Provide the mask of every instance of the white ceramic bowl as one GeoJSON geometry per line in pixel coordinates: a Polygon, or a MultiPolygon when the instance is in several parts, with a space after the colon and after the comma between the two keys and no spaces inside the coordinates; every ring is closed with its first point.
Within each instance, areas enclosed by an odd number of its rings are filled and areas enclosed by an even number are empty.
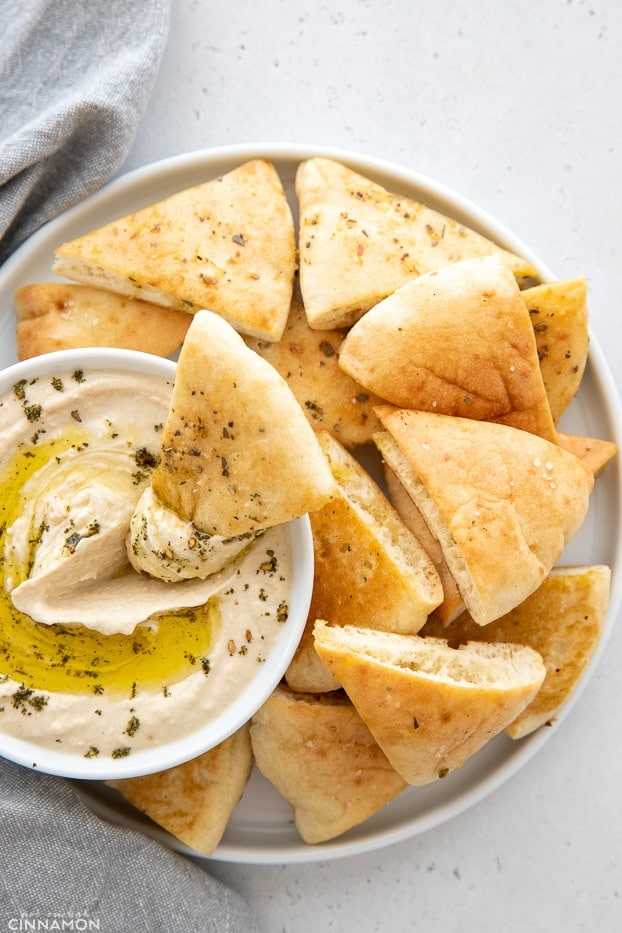
{"type": "MultiPolygon", "coordinates": [[[[293,655],[302,633],[310,604],[313,580],[313,544],[308,516],[304,516],[287,524],[288,543],[292,559],[293,574],[287,619],[279,630],[276,642],[263,664],[256,664],[256,673],[231,702],[201,728],[177,740],[135,751],[124,758],[86,758],[78,754],[64,753],[0,732],[0,755],[25,766],[56,775],[95,780],[118,779],[155,772],[174,766],[197,756],[218,744],[247,722],[280,681],[293,655]]],[[[146,374],[173,381],[175,372],[175,362],[139,352],[123,350],[90,348],[51,353],[15,364],[0,372],[0,396],[11,390],[17,382],[79,369],[87,373],[97,370],[111,370],[146,374]]],[[[133,403],[128,397],[128,407],[133,403]]]]}

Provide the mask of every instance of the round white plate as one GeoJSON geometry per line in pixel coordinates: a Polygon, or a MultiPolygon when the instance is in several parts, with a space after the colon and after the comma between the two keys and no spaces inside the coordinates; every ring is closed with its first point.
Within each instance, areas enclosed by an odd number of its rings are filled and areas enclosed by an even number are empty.
{"type": "MultiPolygon", "coordinates": [[[[0,367],[15,362],[13,291],[22,283],[53,280],[51,269],[54,248],[61,243],[184,188],[218,176],[255,157],[271,159],[280,175],[296,218],[294,181],[297,164],[303,159],[318,155],[337,159],[392,191],[405,193],[458,220],[533,261],[545,280],[556,277],[527,247],[490,216],[449,189],[425,177],[392,164],[345,151],[316,147],[288,145],[242,145],[201,151],[162,161],[124,176],[41,229],[0,268],[0,367]]],[[[555,725],[516,742],[500,734],[449,777],[422,788],[409,788],[364,823],[335,840],[312,848],[302,843],[294,827],[291,809],[256,770],[213,857],[228,862],[265,863],[310,862],[366,852],[424,832],[470,807],[509,779],[548,741],[556,741],[555,725]]],[[[613,569],[609,617],[599,649],[559,720],[569,712],[598,661],[622,602],[620,524],[610,518],[620,513],[621,469],[618,457],[597,481],[586,522],[558,563],[607,564],[613,569]]],[[[592,334],[590,355],[580,391],[564,417],[561,427],[568,432],[622,442],[622,412],[613,380],[598,342],[592,334]]],[[[188,849],[123,802],[110,789],[98,784],[79,782],[81,793],[92,809],[109,820],[135,826],[185,853],[188,849]]]]}

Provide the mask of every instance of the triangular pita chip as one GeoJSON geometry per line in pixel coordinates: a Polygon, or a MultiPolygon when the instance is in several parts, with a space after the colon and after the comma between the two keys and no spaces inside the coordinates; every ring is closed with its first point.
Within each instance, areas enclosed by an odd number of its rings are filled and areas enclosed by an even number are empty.
{"type": "Polygon", "coordinates": [[[320,619],[315,626],[316,650],[345,690],[359,714],[394,768],[409,784],[422,785],[444,777],[464,762],[517,717],[537,692],[545,676],[545,667],[538,653],[527,647],[508,644],[469,643],[458,649],[451,648],[443,639],[378,632],[354,626],[330,626],[320,619]]]}
{"type": "Polygon", "coordinates": [[[211,855],[221,840],[232,812],[242,795],[250,776],[253,761],[250,739],[250,725],[246,724],[230,737],[211,750],[185,763],[160,772],[137,777],[105,782],[116,789],[127,801],[197,853],[206,856],[211,855]]]}
{"type": "Polygon", "coordinates": [[[431,619],[421,634],[445,637],[453,647],[468,641],[509,642],[527,645],[537,651],[542,657],[546,667],[546,677],[536,696],[526,708],[505,730],[512,738],[520,738],[552,720],[572,693],[590,661],[601,638],[607,614],[611,572],[607,566],[555,567],[540,587],[522,603],[503,617],[483,627],[479,626],[465,613],[444,629],[431,619]]]}
{"type": "Polygon", "coordinates": [[[523,290],[522,295],[530,315],[535,335],[543,379],[554,421],[558,422],[578,390],[585,368],[589,347],[587,296],[587,283],[583,277],[570,280],[548,282],[523,290]]]}
{"type": "Polygon", "coordinates": [[[496,256],[463,260],[412,280],[367,312],[350,330],[340,350],[339,365],[363,386],[396,406],[508,424],[554,440],[555,430],[539,364],[534,333],[524,300],[508,265],[496,256]]]}
{"type": "Polygon", "coordinates": [[[286,674],[287,682],[292,689],[316,692],[334,688],[334,683],[314,650],[312,631],[315,620],[320,617],[342,624],[363,622],[370,628],[415,633],[422,627],[431,611],[442,602],[443,594],[440,578],[429,556],[375,483],[358,462],[327,432],[321,432],[318,437],[336,482],[337,492],[328,503],[310,515],[315,557],[313,592],[305,631],[286,674]]]}
{"type": "Polygon", "coordinates": [[[296,189],[300,210],[299,244],[300,280],[303,302],[311,327],[348,327],[372,306],[414,277],[470,256],[499,255],[503,257],[517,276],[533,277],[537,274],[531,263],[503,249],[462,224],[404,195],[393,193],[340,162],[325,158],[312,158],[300,164],[296,178],[296,189]]]}
{"type": "Polygon", "coordinates": [[[284,334],[278,342],[264,340],[257,338],[246,338],[247,344],[272,364],[286,380],[315,430],[328,430],[346,447],[350,448],[371,442],[372,434],[380,427],[372,407],[381,400],[353,380],[339,365],[339,351],[344,335],[339,330],[314,330],[310,328],[303,308],[299,301],[294,299],[284,334]]]}
{"type": "Polygon", "coordinates": [[[607,465],[618,454],[618,447],[615,442],[601,439],[573,435],[557,431],[557,444],[581,459],[596,477],[602,473],[607,465]]]}
{"type": "Polygon", "coordinates": [[[168,358],[182,343],[192,318],[188,313],[126,296],[100,288],[72,283],[49,282],[26,285],[16,290],[15,296],[17,353],[19,360],[62,349],[88,347],[114,347],[141,351],[168,358]]]}
{"type": "Polygon", "coordinates": [[[296,827],[305,843],[316,844],[337,837],[365,820],[405,789],[407,783],[394,770],[350,702],[341,691],[316,696],[309,694],[294,694],[280,685],[253,717],[251,728],[252,746],[257,767],[293,808],[296,827]]]}
{"type": "Polygon", "coordinates": [[[538,588],[584,520],[594,479],[590,470],[574,455],[538,436],[504,425],[386,407],[376,409],[387,431],[375,437],[383,456],[404,484],[443,549],[445,559],[469,611],[476,623],[484,625],[508,612],[538,588]]]}
{"type": "Polygon", "coordinates": [[[68,278],[191,313],[205,307],[222,315],[239,331],[269,339],[279,339],[285,326],[292,296],[295,267],[295,236],[292,215],[279,177],[271,162],[252,160],[222,176],[184,190],[59,246],[55,251],[54,272],[68,278]]]}
{"type": "Polygon", "coordinates": [[[274,368],[246,345],[240,335],[218,315],[203,310],[195,315],[179,356],[170,410],[162,434],[162,458],[152,475],[152,489],[162,503],[205,533],[229,537],[252,533],[287,521],[324,505],[334,491],[334,480],[315,434],[287,384],[274,368]]]}

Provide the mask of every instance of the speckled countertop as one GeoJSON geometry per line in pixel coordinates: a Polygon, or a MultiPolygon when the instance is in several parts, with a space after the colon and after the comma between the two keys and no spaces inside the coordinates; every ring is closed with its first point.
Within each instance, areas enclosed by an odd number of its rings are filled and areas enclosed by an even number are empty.
{"type": "MultiPolygon", "coordinates": [[[[622,243],[622,5],[615,0],[519,0],[513,3],[485,0],[461,4],[447,0],[334,0],[330,3],[240,0],[223,6],[198,0],[174,0],[169,44],[152,100],[123,171],[182,152],[234,143],[289,142],[336,146],[393,161],[442,182],[484,208],[530,245],[558,277],[588,276],[592,330],[621,386],[622,340],[619,329],[622,243]]],[[[333,861],[283,865],[252,865],[209,862],[205,867],[247,897],[267,933],[317,933],[321,931],[477,931],[481,933],[545,933],[622,930],[622,676],[622,630],[617,628],[579,701],[551,739],[512,779],[447,823],[389,847],[333,861]]]]}

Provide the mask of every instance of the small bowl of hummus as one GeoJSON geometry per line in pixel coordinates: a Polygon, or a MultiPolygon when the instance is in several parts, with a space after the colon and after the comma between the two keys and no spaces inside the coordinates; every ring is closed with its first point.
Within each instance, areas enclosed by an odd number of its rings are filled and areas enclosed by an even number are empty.
{"type": "MultiPolygon", "coordinates": [[[[3,492],[0,514],[0,754],[25,766],[66,777],[102,780],[149,774],[182,763],[214,747],[246,723],[280,681],[296,649],[306,621],[313,582],[313,547],[308,517],[304,514],[237,541],[225,558],[200,576],[175,572],[166,580],[134,566],[130,558],[140,536],[129,533],[138,502],[148,494],[152,475],[161,457],[161,441],[175,380],[175,362],[131,350],[83,349],[52,352],[11,366],[0,373],[0,482],[3,492]]],[[[156,513],[160,555],[173,567],[181,532],[156,513]]],[[[196,529],[184,539],[187,551],[205,556],[214,546],[213,536],[196,529]]]]}

